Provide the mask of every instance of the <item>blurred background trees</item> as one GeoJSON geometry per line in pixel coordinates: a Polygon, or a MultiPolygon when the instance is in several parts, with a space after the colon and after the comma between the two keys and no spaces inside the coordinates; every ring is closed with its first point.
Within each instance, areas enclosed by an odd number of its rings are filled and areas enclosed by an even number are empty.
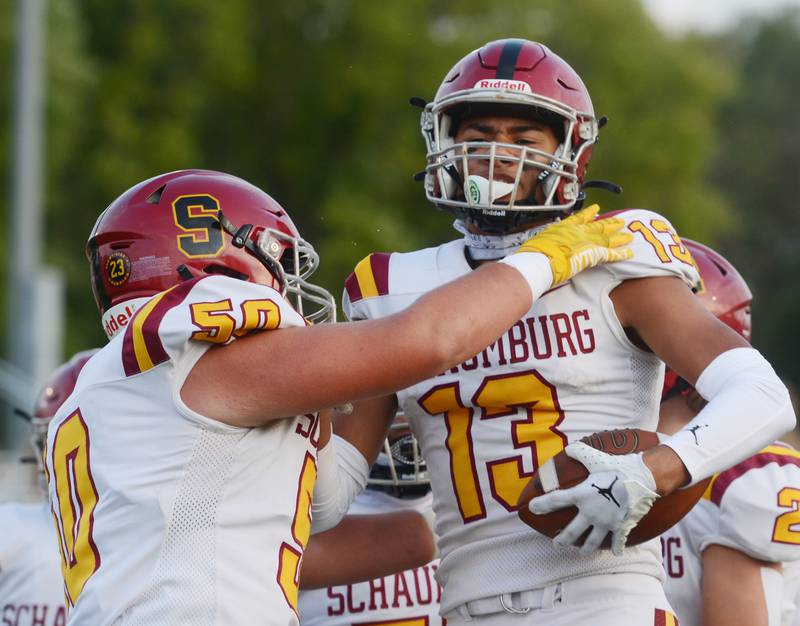
{"type": "MultiPolygon", "coordinates": [[[[419,111],[408,104],[409,96],[432,97],[447,70],[463,55],[494,37],[523,37],[542,41],[571,63],[588,84],[597,112],[611,119],[595,151],[589,177],[616,181],[626,189],[621,197],[591,192],[604,208],[648,207],[668,215],[684,235],[715,245],[741,269],[757,296],[755,341],[794,385],[800,384],[800,367],[793,355],[799,335],[800,295],[792,288],[800,265],[800,219],[793,207],[800,137],[795,110],[800,90],[800,20],[791,13],[714,37],[669,37],[652,22],[637,0],[602,1],[514,0],[409,0],[376,3],[365,0],[294,0],[282,3],[247,0],[48,0],[46,262],[62,269],[68,280],[66,355],[104,342],[90,290],[83,245],[98,213],[120,193],[139,180],[173,168],[202,167],[229,171],[260,185],[289,209],[301,231],[323,255],[319,280],[336,294],[355,263],[372,250],[406,250],[457,237],[447,215],[430,208],[412,175],[424,166],[424,147],[418,128],[419,111]]],[[[13,3],[0,3],[0,169],[8,173],[13,3]]],[[[7,224],[0,220],[0,250],[6,251],[7,224]]],[[[8,198],[8,176],[0,178],[0,197],[8,198]]]]}

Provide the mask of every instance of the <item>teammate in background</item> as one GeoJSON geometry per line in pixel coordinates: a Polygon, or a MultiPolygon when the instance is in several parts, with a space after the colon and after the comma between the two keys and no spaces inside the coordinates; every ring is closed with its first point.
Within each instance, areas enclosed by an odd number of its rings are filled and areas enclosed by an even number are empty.
{"type": "MultiPolygon", "coordinates": [[[[301,622],[304,626],[348,626],[362,624],[402,624],[410,626],[441,626],[442,622],[439,612],[441,590],[434,576],[439,564],[437,559],[422,566],[395,572],[371,581],[310,591],[301,591],[299,602],[301,622]]],[[[397,415],[378,459],[371,469],[367,487],[353,502],[349,513],[372,517],[389,512],[417,512],[430,519],[433,515],[430,483],[426,466],[419,453],[418,443],[411,433],[403,415],[397,415]]],[[[383,534],[382,542],[394,551],[405,551],[407,542],[413,545],[425,538],[410,536],[406,542],[404,536],[395,534],[383,534]]],[[[312,540],[337,533],[341,526],[316,536],[312,540]]]]}
{"type": "MultiPolygon", "coordinates": [[[[741,461],[795,425],[787,390],[761,355],[704,308],[690,289],[699,280],[691,256],[666,218],[650,211],[630,210],[617,214],[633,237],[633,259],[585,271],[537,300],[495,343],[435,377],[383,398],[360,403],[336,429],[370,459],[386,425],[399,407],[409,420],[430,469],[441,558],[438,576],[443,588],[442,612],[450,625],[577,624],[648,626],[674,622],[661,582],[664,577],[658,540],[623,550],[628,532],[658,497],[741,461]],[[656,430],[665,361],[694,385],[709,402],[689,426],[645,454],[611,457],[575,440],[599,430],[631,427],[656,430]],[[530,502],[536,514],[575,505],[580,513],[553,541],[529,528],[514,513],[519,495],[535,468],[566,447],[567,454],[588,466],[591,476],[577,487],[544,495],[530,502]],[[613,551],[596,550],[610,533],[613,551]]],[[[433,288],[493,265],[543,227],[565,217],[582,204],[586,169],[603,120],[595,117],[587,88],[571,67],[542,44],[520,39],[492,41],[461,59],[446,76],[432,102],[424,106],[420,125],[427,147],[424,192],[435,207],[454,214],[461,239],[411,253],[373,254],[360,262],[346,282],[343,309],[350,320],[377,320],[405,310],[433,288]]],[[[475,295],[491,309],[492,297],[475,295]]]]}
{"type": "MultiPolygon", "coordinates": [[[[53,520],[49,504],[46,499],[40,502],[24,503],[13,502],[0,504],[0,624],[19,626],[65,626],[67,614],[64,599],[64,590],[57,541],[54,533],[53,520]]],[[[44,488],[44,477],[42,459],[48,424],[61,404],[71,394],[80,371],[96,350],[88,350],[78,353],[52,373],[37,399],[33,414],[30,418],[32,430],[31,442],[35,453],[35,461],[41,473],[41,481],[44,488]]]]}
{"type": "Polygon", "coordinates": [[[364,483],[370,467],[330,440],[330,426],[317,410],[393,390],[438,373],[488,345],[530,306],[533,299],[583,268],[605,261],[627,258],[630,235],[617,235],[619,220],[593,220],[596,212],[586,211],[533,237],[517,255],[440,289],[392,319],[353,325],[322,324],[335,308],[329,293],[307,281],[319,262],[312,246],[302,239],[285,210],[266,193],[235,176],[204,170],[184,170],[153,177],[127,190],[99,216],[87,245],[94,294],[106,329],[112,319],[124,327],[86,364],[74,391],[49,425],[45,469],[62,554],[70,626],[295,624],[299,566],[313,523],[319,532],[336,524],[364,483]],[[473,294],[482,293],[494,304],[490,311],[473,294]],[[454,304],[460,314],[443,320],[454,304]]]}
{"type": "MultiPolygon", "coordinates": [[[[800,561],[800,531],[797,527],[797,503],[800,498],[800,453],[782,442],[775,442],[734,466],[715,475],[703,498],[679,523],[661,537],[666,575],[665,590],[682,626],[727,626],[731,624],[746,624],[750,626],[775,626],[780,624],[783,599],[782,563],[800,561]]],[[[702,282],[698,292],[701,300],[713,314],[749,341],[751,337],[751,291],[736,269],[718,253],[697,243],[683,240],[698,265],[702,282]]],[[[658,430],[669,435],[678,431],[694,418],[705,402],[689,384],[672,372],[667,372],[658,430]]]]}

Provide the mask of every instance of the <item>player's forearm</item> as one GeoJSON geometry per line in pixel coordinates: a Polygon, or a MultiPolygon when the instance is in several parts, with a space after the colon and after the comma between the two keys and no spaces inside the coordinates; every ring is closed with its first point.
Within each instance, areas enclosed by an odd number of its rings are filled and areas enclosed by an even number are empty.
{"type": "Polygon", "coordinates": [[[338,526],[326,532],[312,536],[304,553],[300,578],[300,588],[307,589],[348,584],[370,580],[423,565],[432,560],[435,549],[434,539],[422,515],[412,510],[375,515],[347,515],[338,526]]]}
{"type": "Polygon", "coordinates": [[[391,317],[372,321],[284,329],[242,338],[223,348],[213,348],[201,357],[187,378],[181,391],[184,402],[204,415],[237,426],[253,427],[290,415],[300,415],[355,400],[389,394],[436,375],[472,356],[490,344],[525,313],[531,305],[531,291],[525,278],[513,268],[495,262],[426,295],[408,309],[391,317]]]}
{"type": "Polygon", "coordinates": [[[402,315],[417,347],[437,355],[439,362],[437,373],[470,358],[495,340],[529,310],[533,300],[531,289],[521,272],[500,262],[483,266],[468,275],[450,283],[421,298],[402,315]]]}
{"type": "Polygon", "coordinates": [[[336,434],[346,440],[360,451],[370,466],[374,463],[383,446],[390,425],[396,414],[398,406],[396,396],[391,394],[357,402],[352,404],[353,409],[349,414],[335,413],[333,420],[333,427],[336,434]]]}
{"type": "Polygon", "coordinates": [[[752,348],[736,348],[719,355],[703,372],[697,381],[696,390],[709,402],[687,426],[664,442],[680,457],[694,483],[735,464],[777,439],[795,426],[796,419],[788,391],[769,364],[752,348]]]}
{"type": "Polygon", "coordinates": [[[656,484],[656,492],[661,496],[667,495],[684,485],[690,482],[691,476],[680,458],[672,448],[664,445],[659,445],[645,451],[642,455],[643,462],[650,469],[656,484]]]}

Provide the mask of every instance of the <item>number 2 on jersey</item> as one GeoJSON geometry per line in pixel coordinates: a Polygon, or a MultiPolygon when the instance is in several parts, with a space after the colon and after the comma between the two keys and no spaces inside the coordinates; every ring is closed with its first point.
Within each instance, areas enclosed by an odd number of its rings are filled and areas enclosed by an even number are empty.
{"type": "Polygon", "coordinates": [[[800,502],[800,489],[789,487],[784,487],[778,494],[777,502],[779,507],[791,509],[781,514],[776,518],[773,531],[772,541],[777,543],[792,544],[800,544],[800,512],[799,508],[800,502]]]}
{"type": "Polygon", "coordinates": [[[522,454],[485,462],[492,495],[507,511],[514,511],[522,489],[536,468],[565,447],[568,439],[556,428],[565,417],[558,404],[556,389],[535,370],[485,377],[473,396],[469,407],[462,402],[459,382],[436,386],[418,400],[421,407],[432,416],[443,414],[447,429],[446,446],[450,454],[450,468],[456,499],[465,524],[486,517],[485,501],[480,485],[472,435],[475,407],[480,409],[480,421],[516,415],[519,409],[525,409],[522,418],[511,421],[511,440],[515,449],[524,451],[531,456],[532,471],[525,471],[522,454]]]}
{"type": "Polygon", "coordinates": [[[98,494],[91,474],[89,450],[89,433],[79,409],[59,425],[53,441],[52,456],[53,477],[57,499],[53,509],[62,561],[62,569],[67,597],[72,605],[76,602],[86,582],[100,566],[100,555],[92,537],[93,515],[98,502],[98,494]]]}

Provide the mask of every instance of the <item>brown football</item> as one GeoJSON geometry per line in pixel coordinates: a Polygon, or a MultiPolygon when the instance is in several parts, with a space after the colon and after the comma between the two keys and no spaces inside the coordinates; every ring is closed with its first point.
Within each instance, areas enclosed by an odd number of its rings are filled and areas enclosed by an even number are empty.
{"type": "MultiPolygon", "coordinates": [[[[636,545],[658,536],[675,524],[693,507],[703,494],[710,478],[689,488],[677,490],[668,496],[657,499],[652,508],[633,529],[628,538],[627,545],[636,545]]],[[[577,507],[570,507],[542,515],[532,514],[527,505],[530,500],[544,493],[539,474],[541,467],[533,475],[522,491],[518,504],[518,514],[521,520],[539,532],[552,538],[571,521],[577,512],[577,507]]],[[[659,440],[657,433],[638,429],[625,429],[598,432],[581,440],[601,451],[616,455],[644,451],[658,444],[659,440]]],[[[559,488],[569,488],[581,482],[589,475],[584,466],[561,451],[551,459],[559,488]]],[[[610,534],[601,545],[605,548],[610,548],[610,534]]]]}

